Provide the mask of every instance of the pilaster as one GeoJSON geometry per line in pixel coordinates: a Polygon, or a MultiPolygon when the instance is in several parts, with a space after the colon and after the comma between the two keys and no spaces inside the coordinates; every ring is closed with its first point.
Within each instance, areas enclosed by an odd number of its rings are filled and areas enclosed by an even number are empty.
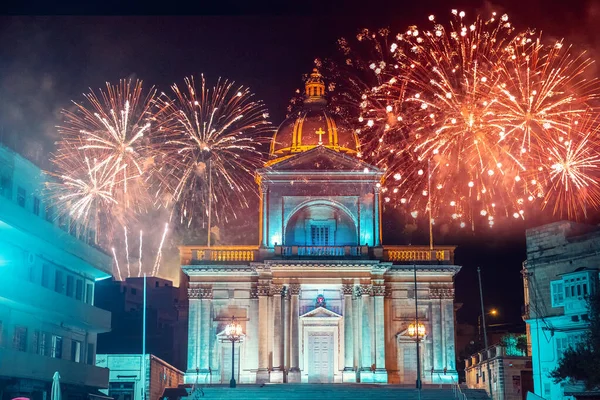
{"type": "Polygon", "coordinates": [[[297,383],[301,382],[301,376],[299,366],[299,296],[301,288],[300,284],[294,284],[289,284],[290,298],[290,347],[291,351],[290,362],[290,369],[288,375],[288,383],[297,383]]]}
{"type": "Polygon", "coordinates": [[[269,283],[264,283],[260,282],[257,287],[258,303],[258,321],[259,347],[258,368],[257,372],[256,383],[262,383],[269,382],[269,371],[268,328],[268,303],[270,291],[270,287],[269,283]]]}
{"type": "Polygon", "coordinates": [[[188,329],[188,348],[187,373],[189,375],[196,375],[196,369],[200,369],[200,345],[201,339],[200,335],[201,327],[201,323],[200,296],[198,288],[190,287],[188,290],[189,306],[188,329]]]}
{"type": "Polygon", "coordinates": [[[387,383],[388,379],[387,371],[385,365],[385,332],[384,309],[384,303],[385,287],[382,280],[377,284],[372,286],[372,291],[374,306],[374,311],[375,361],[374,381],[380,383],[387,383]]]}
{"type": "Polygon", "coordinates": [[[354,368],[354,337],[352,297],[354,292],[354,284],[349,283],[347,284],[343,284],[342,289],[344,300],[344,367],[342,375],[342,382],[356,382],[356,372],[354,368]]]}
{"type": "Polygon", "coordinates": [[[282,297],[283,285],[271,285],[271,291],[273,310],[273,321],[274,325],[273,330],[272,368],[270,376],[270,383],[283,383],[283,327],[282,304],[282,297]]]}
{"type": "Polygon", "coordinates": [[[361,324],[362,328],[362,336],[361,341],[362,345],[361,354],[360,382],[364,383],[367,382],[374,382],[373,378],[372,365],[373,365],[371,344],[372,340],[372,326],[371,322],[372,306],[370,297],[372,288],[370,284],[362,284],[360,288],[362,308],[361,324]]]}

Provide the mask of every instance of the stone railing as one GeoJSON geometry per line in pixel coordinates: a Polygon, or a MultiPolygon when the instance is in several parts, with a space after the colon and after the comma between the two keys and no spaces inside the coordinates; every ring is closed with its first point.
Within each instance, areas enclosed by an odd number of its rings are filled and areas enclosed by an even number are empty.
{"type": "Polygon", "coordinates": [[[383,246],[383,258],[385,261],[398,262],[420,262],[443,263],[453,263],[454,254],[454,247],[437,247],[431,249],[427,246],[383,246]]]}
{"type": "Polygon", "coordinates": [[[205,246],[182,246],[180,249],[181,261],[182,265],[194,264],[196,262],[205,262],[209,261],[224,262],[248,262],[255,261],[258,257],[258,246],[213,246],[209,247],[205,246]]]}
{"type": "Polygon", "coordinates": [[[286,257],[355,257],[368,256],[368,246],[275,246],[275,255],[286,257]]]}

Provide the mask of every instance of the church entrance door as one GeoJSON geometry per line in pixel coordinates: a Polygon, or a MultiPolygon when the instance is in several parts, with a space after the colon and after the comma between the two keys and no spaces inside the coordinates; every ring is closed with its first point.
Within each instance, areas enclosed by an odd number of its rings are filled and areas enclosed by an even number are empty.
{"type": "Polygon", "coordinates": [[[333,357],[334,351],[333,332],[310,332],[308,336],[308,379],[309,383],[333,383],[334,360],[333,357]]]}
{"type": "MultiPolygon", "coordinates": [[[[221,360],[221,383],[229,383],[232,376],[232,352],[231,343],[223,341],[222,345],[221,360]]],[[[239,383],[239,372],[240,348],[238,344],[236,344],[235,355],[235,361],[234,370],[235,378],[239,383]]]]}

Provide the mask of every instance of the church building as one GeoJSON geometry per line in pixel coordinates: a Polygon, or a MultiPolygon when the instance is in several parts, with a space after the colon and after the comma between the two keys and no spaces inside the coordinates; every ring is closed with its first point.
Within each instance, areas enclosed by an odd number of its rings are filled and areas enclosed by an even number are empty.
{"type": "Polygon", "coordinates": [[[260,192],[259,244],[243,246],[180,246],[181,269],[189,276],[189,329],[186,383],[212,384],[229,382],[233,370],[238,383],[347,382],[379,382],[414,384],[417,378],[417,339],[420,344],[420,365],[423,384],[457,381],[455,354],[454,276],[460,269],[453,261],[454,247],[404,246],[382,244],[380,189],[383,171],[358,159],[358,140],[354,131],[345,127],[326,111],[325,85],[320,74],[315,69],[307,81],[304,107],[281,124],[273,137],[269,161],[255,173],[260,192]],[[225,334],[225,328],[233,319],[242,326],[243,338],[235,344],[235,356],[232,362],[232,346],[225,334]]]}

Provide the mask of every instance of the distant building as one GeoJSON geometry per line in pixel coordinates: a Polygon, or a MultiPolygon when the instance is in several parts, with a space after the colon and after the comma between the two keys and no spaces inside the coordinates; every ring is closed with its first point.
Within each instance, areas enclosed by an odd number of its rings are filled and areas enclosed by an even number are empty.
{"type": "Polygon", "coordinates": [[[527,330],[531,347],[535,393],[547,399],[555,399],[572,398],[567,394],[574,394],[583,390],[582,386],[576,387],[570,384],[566,393],[564,384],[557,384],[549,377],[549,373],[555,369],[565,349],[577,343],[588,328],[588,314],[586,296],[595,292],[598,287],[600,256],[600,227],[596,226],[566,221],[562,221],[527,230],[527,260],[523,267],[525,302],[523,317],[527,324],[527,330]]]}
{"type": "Polygon", "coordinates": [[[490,376],[491,378],[491,397],[495,400],[525,400],[528,391],[533,390],[531,357],[528,356],[514,345],[508,346],[496,345],[475,354],[465,360],[465,370],[466,382],[469,389],[484,389],[490,395],[490,376]]]}
{"type": "MultiPolygon", "coordinates": [[[[180,369],[185,369],[187,358],[187,351],[183,343],[187,343],[187,296],[185,280],[182,288],[174,287],[172,281],[154,277],[147,277],[147,322],[146,326],[147,346],[147,353],[155,354],[159,358],[180,369]]],[[[111,312],[113,328],[111,332],[100,335],[98,339],[98,352],[106,354],[129,354],[142,351],[143,277],[132,277],[122,281],[104,280],[97,285],[97,306],[111,312]]]]}
{"type": "Polygon", "coordinates": [[[108,255],[79,239],[77,225],[63,217],[57,218],[56,213],[44,194],[44,185],[48,178],[37,166],[7,148],[0,146],[0,392],[3,400],[22,397],[38,400],[49,399],[53,373],[60,372],[64,400],[85,399],[108,385],[108,370],[95,366],[96,342],[97,334],[111,330],[110,313],[95,306],[94,295],[96,281],[110,277],[112,261],[108,255]]]}
{"type": "Polygon", "coordinates": [[[145,355],[146,374],[144,379],[144,357],[140,354],[97,354],[96,366],[110,369],[109,385],[106,394],[116,400],[160,400],[165,388],[176,388],[183,383],[184,373],[160,358],[150,354],[145,355]],[[144,389],[147,396],[142,396],[144,389]]]}

